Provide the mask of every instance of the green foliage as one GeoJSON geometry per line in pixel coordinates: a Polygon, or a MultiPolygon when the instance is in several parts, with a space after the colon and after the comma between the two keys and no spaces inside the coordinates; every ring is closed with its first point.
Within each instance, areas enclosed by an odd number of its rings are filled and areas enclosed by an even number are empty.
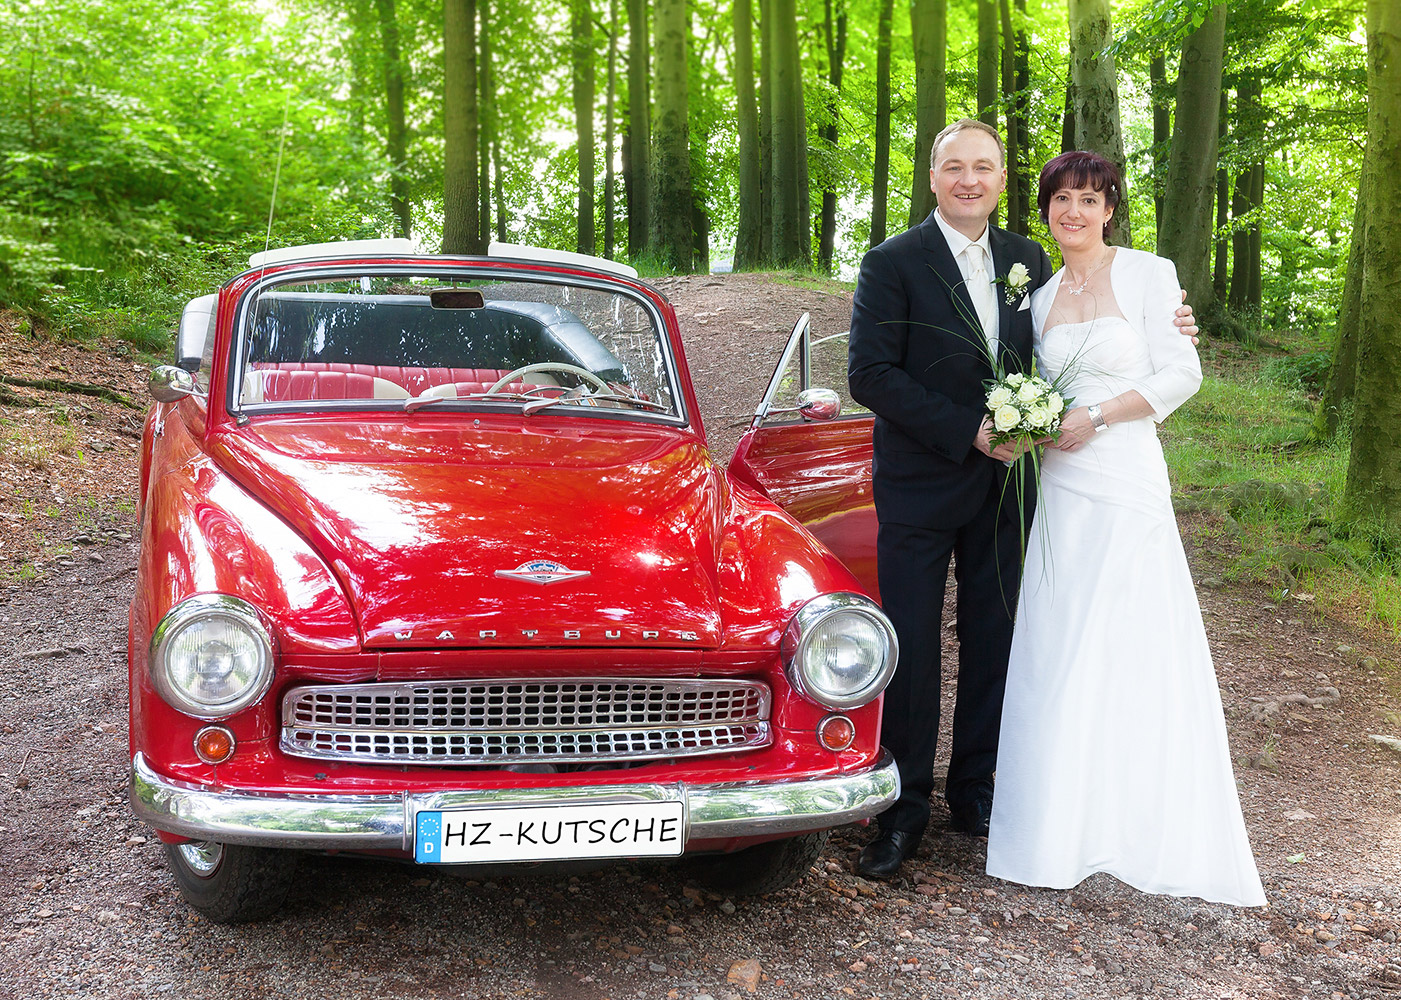
{"type": "Polygon", "coordinates": [[[1401,552],[1384,533],[1342,520],[1339,505],[1348,462],[1346,434],[1323,446],[1306,443],[1313,410],[1302,381],[1310,367],[1318,364],[1315,352],[1284,358],[1245,357],[1243,368],[1237,351],[1229,355],[1235,375],[1207,377],[1200,392],[1163,426],[1164,450],[1176,491],[1175,503],[1204,549],[1227,556],[1226,577],[1270,585],[1277,599],[1299,599],[1382,624],[1401,635],[1401,590],[1397,581],[1401,552]]]}

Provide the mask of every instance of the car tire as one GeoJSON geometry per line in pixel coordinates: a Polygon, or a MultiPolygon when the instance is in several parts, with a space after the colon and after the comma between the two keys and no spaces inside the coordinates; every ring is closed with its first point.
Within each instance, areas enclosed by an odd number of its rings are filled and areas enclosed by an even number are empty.
{"type": "Polygon", "coordinates": [[[817,831],[782,840],[766,842],[734,853],[698,859],[700,865],[699,878],[716,891],[735,896],[764,895],[792,886],[802,879],[821,855],[828,841],[828,831],[817,831]]]}
{"type": "Polygon", "coordinates": [[[294,851],[205,842],[192,842],[165,845],[168,862],[182,895],[191,906],[213,922],[229,924],[250,922],[269,916],[281,907],[289,891],[297,857],[294,851]]]}

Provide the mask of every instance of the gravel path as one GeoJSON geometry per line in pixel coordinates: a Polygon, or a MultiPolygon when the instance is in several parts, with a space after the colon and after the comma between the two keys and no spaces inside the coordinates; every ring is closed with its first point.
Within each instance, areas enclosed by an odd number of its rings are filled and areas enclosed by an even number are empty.
{"type": "MultiPolygon", "coordinates": [[[[1023,889],[984,876],[984,842],[948,833],[940,805],[917,859],[891,884],[868,883],[850,872],[866,831],[838,830],[821,862],[800,885],[765,899],[729,901],[697,887],[684,867],[636,864],[571,872],[430,870],[383,862],[308,856],[283,914],[258,926],[211,926],[179,901],[159,844],[126,807],[126,616],[136,560],[127,482],[105,481],[93,502],[50,518],[37,577],[0,588],[0,887],[0,998],[101,997],[418,997],[739,1000],[746,998],[1373,997],[1401,996],[1401,756],[1368,737],[1401,729],[1395,643],[1331,626],[1304,603],[1270,604],[1262,591],[1237,587],[1203,588],[1202,599],[1220,673],[1247,823],[1271,905],[1258,911],[1143,895],[1099,875],[1069,893],[1023,889]]],[[[798,308],[813,308],[818,323],[839,324],[848,299],[744,278],[666,281],[680,312],[717,454],[728,454],[798,308]]],[[[1206,547],[1190,553],[1199,577],[1218,578],[1223,552],[1206,547]]]]}

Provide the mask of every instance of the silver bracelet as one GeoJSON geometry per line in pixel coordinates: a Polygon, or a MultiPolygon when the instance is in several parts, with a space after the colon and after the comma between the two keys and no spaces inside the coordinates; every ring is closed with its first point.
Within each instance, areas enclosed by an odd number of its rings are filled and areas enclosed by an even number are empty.
{"type": "Polygon", "coordinates": [[[1103,417],[1100,405],[1096,404],[1092,404],[1087,407],[1087,412],[1096,433],[1107,430],[1108,425],[1103,417]]]}

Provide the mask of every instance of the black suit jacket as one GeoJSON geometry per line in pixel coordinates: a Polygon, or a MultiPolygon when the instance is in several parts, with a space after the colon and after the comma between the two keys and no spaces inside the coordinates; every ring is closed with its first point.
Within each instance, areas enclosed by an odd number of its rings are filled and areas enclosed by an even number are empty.
{"type": "MultiPolygon", "coordinates": [[[[985,353],[985,338],[956,261],[933,213],[921,224],[869,250],[862,262],[855,292],[849,344],[849,383],[852,397],[875,413],[873,491],[879,521],[929,528],[956,528],[968,522],[989,498],[992,484],[1007,476],[1006,467],[971,447],[985,413],[985,382],[993,373],[985,353]]],[[[1031,309],[1019,309],[1021,299],[1008,303],[1004,284],[993,288],[999,308],[999,356],[1007,372],[1031,369],[1032,334],[1031,309]]],[[[1046,282],[1052,273],[1049,257],[1039,243],[990,226],[994,276],[1003,277],[1014,263],[1023,262],[1031,273],[1026,295],[1046,282]]],[[[1023,488],[1030,497],[1035,487],[1028,479],[1023,488]]]]}

